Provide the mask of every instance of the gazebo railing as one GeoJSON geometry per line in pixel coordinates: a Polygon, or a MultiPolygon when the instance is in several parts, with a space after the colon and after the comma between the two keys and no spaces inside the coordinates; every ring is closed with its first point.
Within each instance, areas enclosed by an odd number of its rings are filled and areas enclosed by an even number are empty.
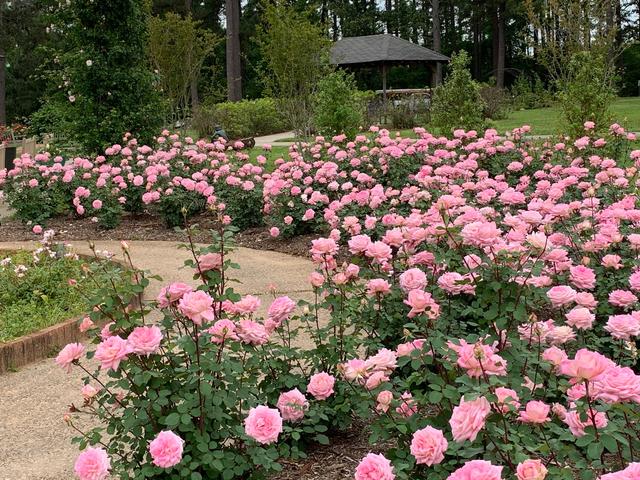
{"type": "Polygon", "coordinates": [[[409,128],[422,125],[429,122],[430,117],[431,95],[431,89],[391,89],[386,91],[386,101],[382,90],[377,90],[374,98],[369,102],[367,110],[368,118],[369,122],[373,124],[379,124],[396,128],[409,128]]]}

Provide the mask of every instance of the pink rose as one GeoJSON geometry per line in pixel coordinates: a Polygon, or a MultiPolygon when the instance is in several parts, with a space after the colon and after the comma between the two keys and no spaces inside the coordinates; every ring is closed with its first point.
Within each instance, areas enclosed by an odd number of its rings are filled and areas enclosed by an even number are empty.
{"type": "Polygon", "coordinates": [[[417,268],[411,268],[402,273],[399,278],[400,285],[402,289],[406,292],[417,289],[420,290],[424,289],[427,283],[427,279],[424,272],[417,268]]]}
{"type": "Polygon", "coordinates": [[[198,257],[198,266],[200,271],[204,272],[210,270],[219,270],[222,266],[222,258],[221,254],[217,253],[208,253],[198,257]]]}
{"type": "Polygon", "coordinates": [[[379,295],[384,295],[388,294],[391,290],[391,286],[386,280],[377,278],[378,279],[372,279],[367,282],[366,286],[367,290],[367,294],[372,296],[379,295]]]}
{"type": "MultiPolygon", "coordinates": [[[[585,428],[588,427],[593,426],[593,420],[589,414],[585,414],[585,420],[583,421],[579,412],[575,410],[568,410],[562,420],[566,423],[574,436],[581,437],[585,435],[585,428]]],[[[598,429],[603,428],[607,426],[608,422],[605,412],[594,412],[595,425],[598,429]]]]}
{"type": "Polygon", "coordinates": [[[395,352],[385,348],[381,348],[377,354],[367,359],[365,363],[367,370],[372,371],[380,371],[387,372],[391,371],[395,369],[397,365],[397,357],[395,352]]]}
{"type": "Polygon", "coordinates": [[[439,313],[439,305],[434,300],[430,293],[419,290],[411,290],[408,294],[407,299],[403,302],[412,308],[411,309],[407,317],[412,318],[424,312],[429,318],[434,319],[438,317],[439,313]]]}
{"type": "Polygon", "coordinates": [[[154,326],[146,326],[136,327],[127,338],[127,342],[128,342],[132,352],[139,355],[149,355],[154,353],[158,350],[163,337],[161,330],[158,326],[152,325],[154,326]]]}
{"type": "Polygon", "coordinates": [[[495,393],[498,399],[498,408],[502,413],[506,413],[510,411],[510,407],[516,410],[520,408],[519,398],[517,394],[514,390],[507,388],[503,387],[499,387],[495,389],[495,393]]]}
{"type": "Polygon", "coordinates": [[[530,423],[539,424],[548,422],[550,419],[548,415],[550,411],[550,406],[540,401],[529,401],[526,405],[525,410],[520,412],[519,420],[526,423],[530,423]]]}
{"type": "Polygon", "coordinates": [[[376,399],[377,403],[376,407],[376,411],[381,412],[387,412],[393,400],[393,393],[388,390],[383,390],[377,395],[376,399]]]}
{"type": "Polygon", "coordinates": [[[282,418],[278,410],[270,408],[266,406],[258,406],[250,409],[249,413],[245,420],[245,433],[258,442],[262,444],[269,444],[277,441],[279,435],[282,431],[282,418]]]}
{"type": "Polygon", "coordinates": [[[93,321],[88,317],[84,317],[81,322],[79,326],[79,331],[83,333],[87,331],[95,326],[93,321]]]}
{"type": "Polygon", "coordinates": [[[426,341],[425,339],[415,339],[415,340],[401,344],[399,344],[396,350],[397,357],[409,356],[413,352],[417,350],[422,350],[423,347],[426,341]]]}
{"type": "Polygon", "coordinates": [[[379,386],[383,383],[388,381],[389,377],[382,371],[376,371],[371,374],[366,380],[365,385],[366,390],[373,390],[379,386]]]}
{"type": "Polygon", "coordinates": [[[463,396],[460,403],[460,405],[454,407],[449,423],[452,429],[452,433],[453,437],[456,442],[462,442],[466,440],[474,441],[480,430],[484,427],[486,419],[491,411],[490,404],[484,396],[471,401],[465,401],[463,396]]]}
{"type": "Polygon", "coordinates": [[[87,447],[78,457],[74,466],[74,470],[77,476],[82,480],[104,480],[108,475],[111,467],[109,458],[105,450],[101,448],[87,447]]]}
{"type": "Polygon", "coordinates": [[[296,307],[296,303],[291,299],[287,296],[282,296],[275,299],[270,306],[268,310],[268,317],[279,325],[285,320],[287,320],[296,307]]]}
{"type": "Polygon", "coordinates": [[[571,283],[575,286],[580,289],[584,289],[589,290],[594,288],[596,283],[596,276],[593,270],[589,268],[582,265],[578,265],[570,268],[570,277],[571,283]]]}
{"type": "Polygon", "coordinates": [[[631,336],[636,337],[640,335],[640,315],[632,313],[633,314],[614,315],[610,316],[604,329],[611,333],[612,337],[623,340],[630,340],[631,336]]]}
{"type": "Polygon", "coordinates": [[[405,391],[400,397],[400,405],[396,408],[396,412],[400,415],[407,418],[417,413],[418,409],[416,402],[413,398],[411,393],[405,391]]]}
{"type": "Polygon", "coordinates": [[[548,362],[553,364],[554,366],[559,367],[563,361],[567,360],[568,357],[565,351],[555,346],[553,346],[546,349],[542,354],[542,359],[548,362]]]}
{"type": "Polygon", "coordinates": [[[566,360],[561,363],[560,368],[560,372],[565,375],[581,380],[592,380],[596,377],[601,374],[613,363],[602,354],[585,349],[581,349],[577,351],[573,360],[566,360]]]}
{"type": "Polygon", "coordinates": [[[290,391],[281,393],[277,401],[277,405],[283,419],[289,421],[297,421],[302,419],[306,410],[308,409],[309,405],[304,395],[297,388],[290,391]]]}
{"type": "Polygon", "coordinates": [[[213,298],[201,290],[185,293],[179,301],[178,308],[182,314],[191,320],[197,325],[202,325],[203,321],[214,321],[214,312],[212,307],[213,303],[213,298]]]}
{"type": "Polygon", "coordinates": [[[547,470],[546,468],[539,459],[534,460],[529,459],[518,464],[516,469],[517,479],[520,480],[544,480],[547,474],[547,470]]]}
{"type": "Polygon", "coordinates": [[[32,232],[37,235],[41,234],[43,230],[41,225],[36,225],[32,228],[32,232]]]}
{"type": "Polygon", "coordinates": [[[249,319],[242,319],[239,323],[237,332],[239,337],[243,342],[254,345],[261,345],[267,343],[269,337],[269,333],[264,325],[249,319]]]}
{"type": "Polygon", "coordinates": [[[97,199],[92,202],[92,207],[97,210],[101,209],[102,205],[102,201],[98,199],[97,199]]]}
{"type": "Polygon", "coordinates": [[[473,460],[465,463],[464,466],[454,471],[452,474],[447,477],[447,480],[500,480],[503,467],[499,466],[493,466],[490,462],[482,460],[473,460]]]}
{"type": "Polygon", "coordinates": [[[243,297],[238,301],[234,303],[233,306],[234,313],[239,314],[250,314],[256,312],[260,306],[261,302],[259,298],[252,295],[247,295],[243,297]]]}
{"type": "Polygon", "coordinates": [[[547,295],[553,306],[561,306],[565,305],[574,301],[576,297],[576,291],[568,286],[555,286],[548,290],[547,295]]]}
{"type": "Polygon", "coordinates": [[[193,288],[191,286],[184,283],[177,282],[162,288],[157,298],[158,303],[161,308],[167,308],[171,304],[180,300],[185,294],[193,291],[193,288]]]}
{"type": "Polygon", "coordinates": [[[640,477],[640,462],[631,462],[625,469],[603,475],[598,480],[634,480],[640,477]]]}
{"type": "Polygon", "coordinates": [[[394,480],[395,476],[391,462],[381,454],[368,453],[360,462],[356,469],[355,476],[355,480],[394,480]]]}
{"type": "Polygon", "coordinates": [[[213,326],[206,330],[207,333],[211,334],[211,342],[220,344],[228,340],[238,340],[239,338],[236,332],[236,325],[230,320],[226,319],[222,319],[215,322],[213,326]]]}
{"type": "Polygon", "coordinates": [[[55,362],[68,373],[70,373],[73,362],[78,361],[81,357],[85,350],[85,348],[82,344],[78,343],[70,343],[63,348],[56,357],[55,362]]]}
{"type": "Polygon", "coordinates": [[[275,227],[271,227],[269,231],[270,232],[270,236],[276,238],[274,237],[278,237],[280,235],[280,231],[279,228],[274,226],[275,227]]]}
{"type": "Polygon", "coordinates": [[[412,438],[410,449],[411,454],[416,458],[416,463],[430,466],[441,463],[444,458],[444,454],[448,447],[448,443],[441,430],[427,426],[426,428],[416,431],[412,438]]]}
{"type": "Polygon", "coordinates": [[[567,324],[579,329],[588,329],[592,328],[593,323],[595,319],[595,315],[587,308],[583,307],[576,307],[565,314],[567,320],[567,324]]]}
{"type": "Polygon", "coordinates": [[[320,372],[311,376],[306,390],[317,400],[324,400],[331,396],[334,392],[335,378],[332,376],[324,372],[320,372]]]}
{"type": "Polygon", "coordinates": [[[99,343],[95,351],[95,359],[101,362],[100,368],[104,370],[108,369],[117,370],[121,361],[126,359],[131,352],[131,349],[127,341],[119,336],[112,336],[99,343]]]}
{"type": "Polygon", "coordinates": [[[633,401],[631,402],[640,403],[640,376],[636,374],[631,368],[627,367],[612,366],[594,380],[593,391],[594,397],[608,403],[615,403],[633,401]]]}
{"type": "Polygon", "coordinates": [[[178,464],[179,464],[182,459],[184,441],[177,435],[170,431],[161,431],[149,445],[149,451],[156,466],[163,468],[169,468],[178,464]]]}
{"type": "Polygon", "coordinates": [[[349,251],[353,254],[360,254],[365,252],[372,243],[370,237],[366,235],[356,235],[351,238],[348,242],[349,251]]]}
{"type": "Polygon", "coordinates": [[[616,306],[623,307],[628,307],[634,304],[638,301],[637,297],[631,292],[627,290],[618,290],[611,291],[608,298],[609,303],[616,306]]]}

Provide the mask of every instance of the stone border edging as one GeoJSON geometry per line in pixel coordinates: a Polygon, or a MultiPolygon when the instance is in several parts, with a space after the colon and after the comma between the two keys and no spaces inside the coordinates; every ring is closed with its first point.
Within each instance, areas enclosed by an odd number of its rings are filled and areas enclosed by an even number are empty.
{"type": "MultiPolygon", "coordinates": [[[[5,343],[0,343],[0,375],[38,360],[48,358],[57,352],[68,343],[77,342],[87,336],[78,330],[79,316],[18,338],[5,343]]],[[[142,302],[142,292],[133,300],[132,305],[137,306],[142,302]]],[[[0,253],[18,251],[14,249],[0,249],[0,253]]],[[[77,254],[80,258],[93,259],[89,255],[77,254]]],[[[116,260],[109,260],[126,268],[123,262],[116,260]]]]}

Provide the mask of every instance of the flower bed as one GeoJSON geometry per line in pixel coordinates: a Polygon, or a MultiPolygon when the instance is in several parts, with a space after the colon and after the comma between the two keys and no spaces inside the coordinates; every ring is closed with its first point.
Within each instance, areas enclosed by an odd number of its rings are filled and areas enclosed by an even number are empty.
{"type": "MultiPolygon", "coordinates": [[[[52,353],[71,339],[78,338],[76,317],[80,316],[86,309],[87,303],[76,287],[78,283],[83,284],[86,280],[85,271],[87,267],[87,260],[67,251],[64,245],[53,243],[54,231],[46,231],[44,235],[40,247],[32,251],[10,251],[2,252],[0,263],[0,373],[25,364],[36,359],[43,358],[52,353]]],[[[100,278],[112,277],[119,283],[117,276],[113,277],[122,268],[113,266],[100,273],[100,278]]]]}
{"type": "MultiPolygon", "coordinates": [[[[636,195],[640,150],[630,149],[633,138],[614,124],[607,138],[592,138],[587,124],[584,137],[567,142],[535,146],[521,140],[521,129],[508,141],[493,133],[455,132],[453,139],[436,138],[421,130],[419,139],[392,138],[384,131],[375,138],[317,140],[264,176],[265,209],[277,235],[317,228],[330,234],[312,242],[310,253],[318,269],[310,277],[316,301],[296,304],[285,298],[274,299],[265,320],[256,319],[258,298],[237,296],[228,283],[232,265],[225,256],[231,239],[220,210],[220,229],[209,248],[194,251],[190,265],[202,285],[195,291],[185,285],[169,284],[157,301],[136,312],[123,310],[117,296],[95,300],[108,307],[91,315],[113,318],[113,325],[96,335],[94,357],[101,362],[100,372],[88,372],[83,411],[94,413],[108,425],[109,441],[97,429],[77,439],[82,447],[92,444],[79,458],[75,467],[81,478],[104,478],[109,470],[125,478],[261,478],[280,467],[278,459],[300,456],[310,441],[327,442],[326,432],[337,432],[357,416],[371,424],[371,442],[392,446],[366,455],[354,473],[356,480],[547,478],[599,478],[606,480],[637,478],[640,445],[640,377],[637,373],[640,276],[640,213],[636,195]],[[295,336],[303,333],[316,345],[307,351],[295,348],[295,336]],[[151,309],[160,309],[163,320],[155,327],[144,322],[151,309]]],[[[83,347],[70,345],[57,358],[63,368],[84,367],[83,347]]]]}

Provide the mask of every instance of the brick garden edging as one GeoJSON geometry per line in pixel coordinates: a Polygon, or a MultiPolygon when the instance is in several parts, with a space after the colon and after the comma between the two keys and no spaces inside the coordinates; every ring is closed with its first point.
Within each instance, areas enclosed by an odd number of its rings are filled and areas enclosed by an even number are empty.
{"type": "MultiPolygon", "coordinates": [[[[78,326],[79,319],[83,317],[82,315],[18,338],[5,343],[0,343],[0,374],[7,372],[35,361],[50,357],[55,354],[68,343],[77,342],[87,337],[84,333],[80,332],[78,326]]],[[[132,302],[133,306],[138,306],[141,302],[143,293],[140,293],[136,299],[132,302]]],[[[109,260],[125,267],[124,263],[117,260],[109,260]]],[[[93,257],[78,254],[80,258],[92,259],[93,257]]],[[[0,250],[0,253],[17,251],[13,249],[9,250],[0,250]]]]}

